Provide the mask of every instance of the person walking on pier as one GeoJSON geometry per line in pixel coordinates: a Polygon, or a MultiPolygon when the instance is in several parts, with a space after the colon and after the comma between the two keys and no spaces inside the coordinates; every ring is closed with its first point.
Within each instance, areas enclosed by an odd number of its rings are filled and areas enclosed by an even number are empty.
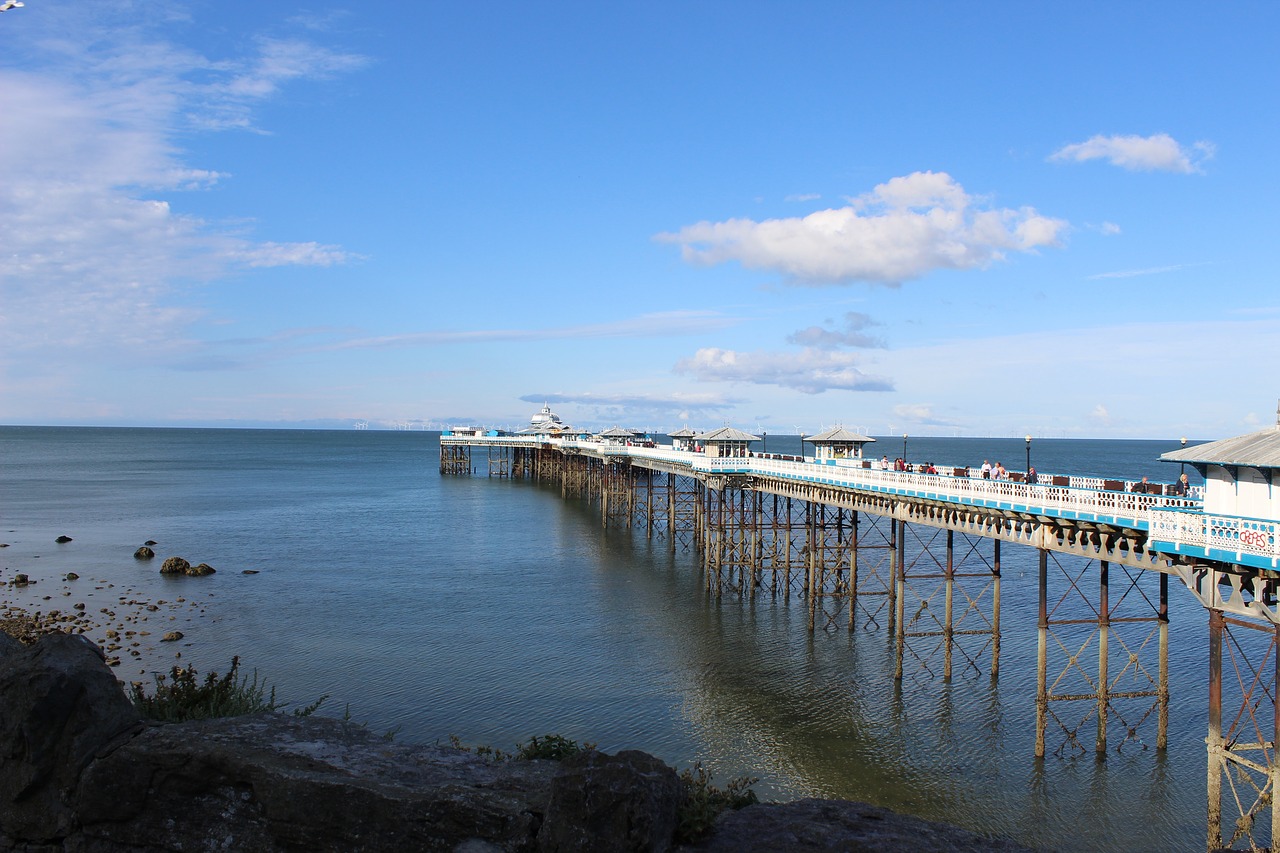
{"type": "Polygon", "coordinates": [[[983,479],[991,479],[992,473],[992,467],[989,462],[989,460],[984,459],[981,469],[981,475],[983,479]]]}
{"type": "Polygon", "coordinates": [[[1034,467],[1030,467],[1027,473],[1026,483],[1032,485],[1038,484],[1038,476],[1034,467]]]}

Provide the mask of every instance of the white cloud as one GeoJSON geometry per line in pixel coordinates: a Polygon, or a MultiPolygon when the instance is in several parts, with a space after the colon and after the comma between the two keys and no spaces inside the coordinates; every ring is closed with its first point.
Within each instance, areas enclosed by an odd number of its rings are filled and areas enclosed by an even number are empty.
{"type": "Polygon", "coordinates": [[[924,426],[944,426],[949,427],[956,426],[958,422],[953,420],[940,417],[934,413],[932,404],[900,404],[893,406],[892,413],[895,418],[924,426]]]}
{"type": "Polygon", "coordinates": [[[894,389],[890,379],[864,374],[857,366],[859,358],[856,354],[810,347],[798,353],[757,351],[743,352],[713,348],[699,349],[693,357],[681,360],[673,367],[676,372],[692,375],[696,380],[711,382],[744,382],[763,385],[774,385],[815,395],[828,390],[885,391],[894,389]]]}
{"type": "Polygon", "coordinates": [[[868,326],[880,325],[869,316],[860,312],[847,312],[844,316],[843,329],[830,329],[819,326],[811,326],[794,332],[787,337],[787,342],[801,345],[827,349],[843,346],[866,348],[884,348],[886,345],[883,339],[863,332],[868,326]]]}
{"type": "Polygon", "coordinates": [[[784,200],[788,202],[804,202],[816,200],[820,198],[820,194],[814,193],[803,193],[799,194],[793,194],[786,196],[784,200]]]}
{"type": "Polygon", "coordinates": [[[357,67],[364,60],[296,40],[263,40],[252,56],[216,61],[176,47],[157,33],[173,20],[160,13],[140,20],[131,9],[108,6],[61,8],[48,6],[21,46],[0,61],[0,186],[0,332],[7,355],[38,352],[51,359],[72,358],[89,350],[119,361],[164,359],[192,345],[186,330],[199,316],[194,309],[174,307],[181,287],[259,266],[338,264],[353,257],[337,247],[308,243],[255,242],[243,233],[179,212],[175,198],[179,192],[204,189],[230,177],[216,168],[187,162],[181,143],[193,130],[248,125],[252,109],[290,80],[321,78],[357,67]],[[58,16],[88,15],[74,23],[58,16]]]}
{"type": "Polygon", "coordinates": [[[1042,246],[1057,246],[1068,225],[1065,221],[1041,216],[1033,209],[983,209],[946,173],[919,172],[890,180],[842,208],[818,211],[805,217],[767,220],[733,219],[720,222],[700,222],[654,238],[662,242],[680,244],[684,260],[707,265],[736,261],[749,268],[775,270],[794,280],[810,284],[864,282],[895,285],[939,269],[980,269],[1005,258],[1007,252],[1030,252],[1042,246]]]}
{"type": "Polygon", "coordinates": [[[1084,142],[1067,145],[1050,155],[1049,160],[1080,162],[1100,159],[1130,171],[1163,171],[1179,173],[1195,173],[1201,171],[1200,164],[1213,157],[1216,148],[1212,143],[1201,141],[1185,148],[1169,135],[1161,133],[1146,137],[1131,135],[1095,136],[1084,142]]]}

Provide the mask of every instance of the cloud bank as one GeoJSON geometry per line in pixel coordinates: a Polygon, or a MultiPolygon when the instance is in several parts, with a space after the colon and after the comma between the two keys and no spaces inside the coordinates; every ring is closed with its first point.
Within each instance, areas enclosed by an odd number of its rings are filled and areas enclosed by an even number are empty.
{"type": "Polygon", "coordinates": [[[661,242],[679,245],[686,262],[709,265],[735,261],[748,268],[776,271],[794,281],[807,284],[840,284],[863,282],[896,285],[942,269],[966,270],[985,267],[1004,259],[1011,252],[1032,252],[1041,247],[1058,246],[1067,226],[1066,221],[1042,216],[1032,208],[985,208],[947,173],[918,172],[883,183],[843,208],[822,210],[804,217],[766,220],[732,219],[721,222],[700,222],[654,238],[661,242]]]}

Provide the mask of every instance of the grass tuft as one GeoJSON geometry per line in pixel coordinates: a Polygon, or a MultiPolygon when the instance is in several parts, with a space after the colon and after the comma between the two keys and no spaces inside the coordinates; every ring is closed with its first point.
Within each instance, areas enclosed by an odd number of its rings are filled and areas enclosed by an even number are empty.
{"type": "Polygon", "coordinates": [[[711,783],[712,776],[699,763],[681,772],[680,776],[684,790],[684,798],[678,810],[675,840],[679,843],[695,843],[709,836],[718,815],[729,809],[740,809],[759,801],[751,786],[760,780],[754,777],[741,777],[731,780],[722,791],[711,783]]]}
{"type": "MultiPolygon", "coordinates": [[[[239,656],[233,657],[229,671],[222,677],[210,671],[201,682],[194,667],[173,667],[168,675],[156,674],[154,694],[147,695],[142,682],[132,682],[129,695],[136,708],[147,718],[167,722],[237,716],[261,712],[282,710],[288,704],[277,702],[274,689],[259,681],[256,669],[251,677],[239,675],[239,656]]],[[[308,716],[314,713],[327,698],[326,694],[309,705],[292,711],[295,716],[308,716]]]]}

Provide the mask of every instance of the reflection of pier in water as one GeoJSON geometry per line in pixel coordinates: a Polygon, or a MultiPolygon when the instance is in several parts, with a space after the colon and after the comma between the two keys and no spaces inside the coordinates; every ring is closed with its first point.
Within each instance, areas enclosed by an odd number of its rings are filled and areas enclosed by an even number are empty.
{"type": "Polygon", "coordinates": [[[1036,655],[1035,756],[1098,755],[1136,740],[1167,748],[1170,575],[1197,596],[1209,615],[1208,848],[1268,845],[1277,825],[1276,705],[1280,524],[1251,516],[1280,506],[1249,504],[1249,484],[1270,484],[1280,461],[1279,429],[1166,454],[1166,460],[1191,462],[1207,474],[1204,497],[1124,490],[1130,483],[1057,477],[1043,483],[979,479],[958,468],[941,474],[882,470],[861,459],[861,447],[819,447],[818,459],[756,454],[747,449],[753,437],[728,428],[699,436],[700,442],[661,447],[615,435],[560,437],[447,432],[441,437],[440,470],[446,474],[475,473],[472,451],[483,452],[486,474],[557,484],[562,494],[597,506],[603,527],[623,527],[700,555],[706,591],[713,594],[790,599],[802,604],[809,633],[884,630],[891,640],[896,683],[907,676],[949,683],[956,671],[1000,675],[1002,549],[1009,544],[1035,549],[1038,580],[1038,646],[1036,655]],[[1233,442],[1248,444],[1259,462],[1213,458],[1233,442]],[[1229,479],[1235,496],[1226,514],[1220,509],[1229,479]],[[1258,448],[1274,432],[1275,461],[1258,448]],[[1250,635],[1265,637],[1265,649],[1255,650],[1250,635]]]}

